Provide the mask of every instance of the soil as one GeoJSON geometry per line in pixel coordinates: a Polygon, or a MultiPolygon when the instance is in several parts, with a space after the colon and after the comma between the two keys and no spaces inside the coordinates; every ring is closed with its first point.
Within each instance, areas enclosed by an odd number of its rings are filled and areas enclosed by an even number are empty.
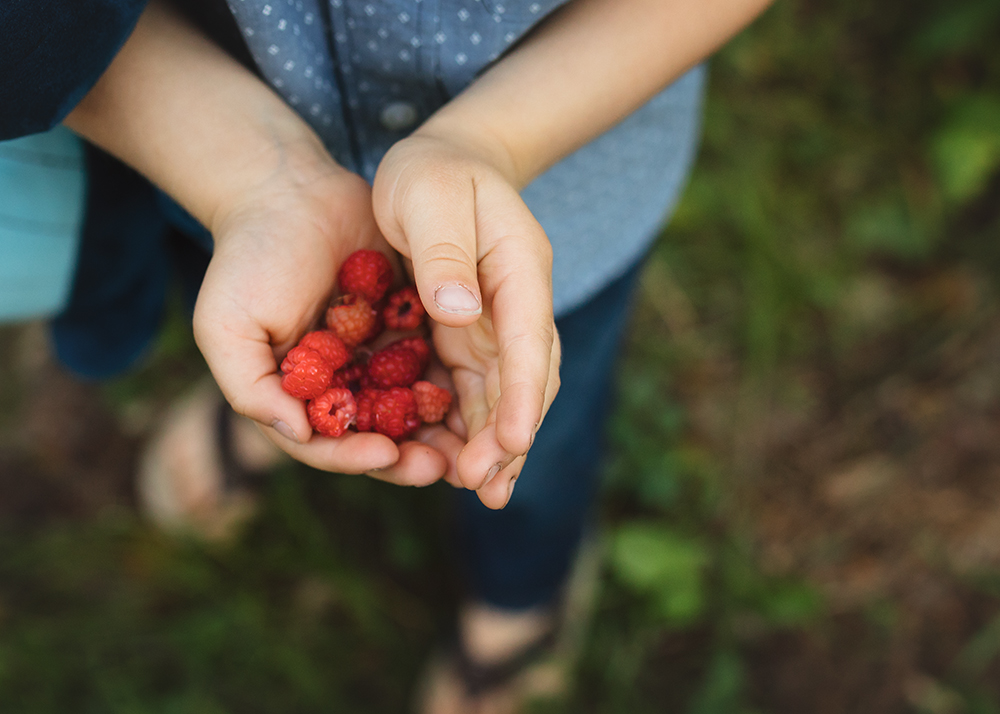
{"type": "MultiPolygon", "coordinates": [[[[986,646],[977,660],[968,644],[1000,617],[995,574],[1000,568],[1000,314],[976,274],[945,267],[938,272],[916,276],[877,272],[889,290],[925,305],[917,321],[858,342],[843,359],[812,358],[749,395],[740,392],[732,364],[706,360],[688,365],[680,396],[693,420],[688,437],[731,455],[733,493],[730,516],[752,539],[761,569],[768,573],[804,578],[822,591],[829,613],[814,627],[783,630],[750,628],[739,636],[749,669],[749,693],[760,710],[776,713],[856,714],[918,711],[958,712],[967,710],[955,688],[964,686],[1000,701],[1000,646],[986,646]],[[719,418],[736,402],[736,420],[719,418]]],[[[63,372],[49,357],[40,325],[4,330],[3,372],[11,375],[0,392],[5,408],[0,455],[0,520],[31,530],[56,520],[92,518],[109,508],[132,508],[131,476],[140,435],[126,434],[96,385],[84,384],[63,372]]],[[[697,672],[705,655],[705,638],[695,630],[665,639],[654,659],[658,668],[697,672]]]]}
{"type": "Polygon", "coordinates": [[[1000,565],[1000,314],[982,277],[970,270],[945,267],[919,275],[875,274],[908,305],[921,305],[913,321],[862,340],[837,360],[820,355],[741,395],[730,364],[696,364],[690,377],[677,380],[694,423],[689,438],[731,455],[730,517],[753,542],[759,566],[765,573],[803,578],[821,590],[829,615],[815,627],[783,631],[750,631],[742,641],[754,702],[767,712],[863,713],[967,711],[968,691],[1000,702],[1000,600],[996,574],[1000,565]],[[737,403],[735,420],[719,417],[737,403]]]}

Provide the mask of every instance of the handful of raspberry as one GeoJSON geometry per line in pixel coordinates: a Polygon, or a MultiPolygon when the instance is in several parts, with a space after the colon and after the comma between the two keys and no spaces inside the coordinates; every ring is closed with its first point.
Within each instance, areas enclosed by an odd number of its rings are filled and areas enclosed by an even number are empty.
{"type": "Polygon", "coordinates": [[[338,287],[342,295],[328,309],[325,316],[326,329],[307,333],[287,355],[281,365],[283,390],[306,402],[310,424],[321,435],[339,437],[352,425],[357,431],[376,431],[398,442],[410,436],[421,424],[441,422],[451,406],[451,393],[421,378],[430,360],[431,347],[422,336],[405,337],[375,351],[367,347],[386,330],[415,331],[423,325],[425,313],[415,288],[409,285],[385,297],[393,281],[393,271],[387,258],[377,250],[359,250],[349,256],[338,273],[338,287]]]}

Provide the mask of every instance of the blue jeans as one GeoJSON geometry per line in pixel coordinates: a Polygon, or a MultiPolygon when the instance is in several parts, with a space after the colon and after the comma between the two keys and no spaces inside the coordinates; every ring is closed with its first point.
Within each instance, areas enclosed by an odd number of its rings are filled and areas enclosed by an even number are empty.
{"type": "Polygon", "coordinates": [[[539,431],[507,508],[495,512],[483,506],[473,491],[457,491],[457,541],[460,545],[459,564],[471,597],[502,608],[519,609],[551,602],[557,597],[594,512],[604,449],[604,428],[612,400],[613,370],[628,320],[639,269],[637,264],[589,301],[556,321],[562,344],[561,388],[539,431]]]}

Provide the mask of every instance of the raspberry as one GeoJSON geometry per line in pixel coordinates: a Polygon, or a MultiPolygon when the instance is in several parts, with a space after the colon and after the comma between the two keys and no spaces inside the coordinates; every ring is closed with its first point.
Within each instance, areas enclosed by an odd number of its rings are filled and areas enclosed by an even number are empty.
{"type": "Polygon", "coordinates": [[[416,336],[398,340],[386,346],[384,349],[389,350],[400,348],[404,348],[412,350],[417,356],[419,360],[421,373],[426,369],[430,360],[431,350],[430,346],[424,338],[416,336]]]}
{"type": "Polygon", "coordinates": [[[407,286],[394,293],[389,297],[388,302],[382,313],[387,328],[394,330],[413,330],[420,326],[426,313],[415,288],[411,286],[407,286]]]}
{"type": "Polygon", "coordinates": [[[355,397],[357,408],[356,427],[359,432],[367,432],[372,430],[373,426],[373,409],[376,401],[382,393],[382,390],[371,388],[363,388],[355,397]]]}
{"type": "Polygon", "coordinates": [[[450,408],[452,396],[449,391],[427,381],[417,381],[411,387],[416,399],[418,413],[423,423],[436,423],[442,420],[450,408]]]}
{"type": "Polygon", "coordinates": [[[417,410],[417,404],[415,396],[411,390],[404,387],[394,387],[378,395],[373,408],[373,419],[375,431],[389,437],[398,442],[407,437],[420,426],[420,419],[417,410]]]}
{"type": "Polygon", "coordinates": [[[394,387],[406,387],[413,383],[421,375],[420,359],[411,349],[403,348],[383,349],[373,354],[368,363],[368,374],[374,386],[386,389],[394,387]]]}
{"type": "Polygon", "coordinates": [[[340,437],[355,419],[357,412],[357,406],[351,393],[348,389],[333,388],[326,391],[308,403],[307,410],[310,424],[317,432],[325,436],[334,437],[340,437]]]}
{"type": "Polygon", "coordinates": [[[351,357],[350,351],[345,344],[333,331],[319,330],[305,334],[297,346],[314,350],[330,363],[335,372],[347,363],[351,357]]]}
{"type": "Polygon", "coordinates": [[[386,256],[376,250],[358,250],[351,254],[342,265],[338,274],[338,286],[342,294],[356,294],[362,296],[371,304],[378,302],[385,294],[392,283],[393,277],[392,268],[386,256]]]}
{"type": "Polygon", "coordinates": [[[313,358],[312,352],[322,359],[322,356],[314,350],[298,345],[289,351],[281,363],[280,368],[282,372],[287,373],[292,372],[297,364],[305,358],[313,358]]]}
{"type": "Polygon", "coordinates": [[[290,351],[282,363],[281,368],[285,373],[281,381],[281,386],[287,393],[300,399],[312,399],[320,395],[329,388],[334,372],[332,365],[317,352],[304,347],[299,346],[290,351]]]}
{"type": "Polygon", "coordinates": [[[338,286],[343,295],[328,306],[325,316],[326,328],[308,332],[281,362],[282,386],[290,394],[306,401],[310,423],[318,434],[334,437],[341,436],[349,427],[361,432],[376,431],[398,442],[406,438],[423,423],[436,423],[444,418],[453,402],[451,393],[427,381],[417,381],[427,368],[433,353],[430,343],[421,335],[400,339],[372,354],[372,344],[385,329],[412,331],[420,327],[426,314],[415,287],[405,287],[390,295],[388,291],[394,279],[391,263],[385,255],[375,250],[359,250],[349,255],[337,275],[338,286]]]}
{"type": "Polygon", "coordinates": [[[379,325],[379,314],[362,296],[350,294],[341,298],[338,303],[327,309],[326,316],[326,325],[332,331],[349,347],[353,347],[377,336],[376,332],[379,325]]]}
{"type": "Polygon", "coordinates": [[[334,373],[331,382],[331,387],[342,388],[349,389],[353,394],[359,391],[368,383],[366,366],[359,363],[355,363],[342,368],[334,373]]]}

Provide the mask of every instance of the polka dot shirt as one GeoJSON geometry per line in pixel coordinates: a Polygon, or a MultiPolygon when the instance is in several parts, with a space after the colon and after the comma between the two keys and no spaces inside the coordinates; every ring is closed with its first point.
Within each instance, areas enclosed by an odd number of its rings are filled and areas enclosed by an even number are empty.
{"type": "MultiPolygon", "coordinates": [[[[567,0],[227,0],[254,60],[270,85],[316,130],[337,162],[371,180],[384,153],[476,78],[534,26],[567,0]]],[[[554,287],[556,314],[574,307],[627,269],[644,252],[679,195],[691,165],[697,141],[703,71],[698,67],[612,130],[553,167],[524,191],[524,199],[545,229],[554,249],[554,287]]]]}
{"type": "Polygon", "coordinates": [[[558,0],[362,0],[227,0],[256,63],[272,86],[318,131],[338,161],[371,178],[380,156],[394,143],[465,86],[537,22],[562,3],[558,0]]]}

